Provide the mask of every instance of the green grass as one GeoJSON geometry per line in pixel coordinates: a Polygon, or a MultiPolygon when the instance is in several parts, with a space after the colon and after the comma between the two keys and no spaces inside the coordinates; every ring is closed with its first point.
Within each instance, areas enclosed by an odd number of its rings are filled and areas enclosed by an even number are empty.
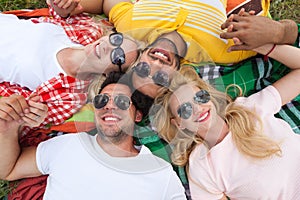
{"type": "Polygon", "coordinates": [[[11,189],[8,182],[6,181],[0,180],[0,199],[3,199],[11,190],[11,189]]]}
{"type": "MultiPolygon", "coordinates": [[[[272,0],[270,11],[272,17],[277,20],[280,19],[291,19],[297,22],[298,23],[300,23],[300,0],[272,0]]],[[[14,10],[19,9],[25,9],[23,8],[30,9],[47,7],[45,0],[0,0],[0,11],[14,10]]],[[[4,199],[3,198],[10,190],[9,186],[7,181],[4,181],[0,180],[0,199],[4,199]]]]}
{"type": "Polygon", "coordinates": [[[45,0],[0,0],[0,11],[14,10],[19,9],[29,9],[40,8],[47,7],[46,2],[45,0]]]}
{"type": "Polygon", "coordinates": [[[295,21],[300,24],[300,0],[272,0],[270,11],[272,17],[277,20],[280,19],[291,19],[295,21]]]}

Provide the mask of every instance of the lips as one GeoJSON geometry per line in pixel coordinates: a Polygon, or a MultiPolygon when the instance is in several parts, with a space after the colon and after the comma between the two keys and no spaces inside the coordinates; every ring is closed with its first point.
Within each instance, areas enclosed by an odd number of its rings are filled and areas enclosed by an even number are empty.
{"type": "Polygon", "coordinates": [[[165,49],[156,48],[154,50],[153,48],[150,52],[150,55],[155,58],[159,59],[165,62],[166,63],[170,63],[171,61],[171,57],[168,51],[164,50],[165,49]]]}
{"type": "Polygon", "coordinates": [[[101,58],[100,47],[101,43],[97,43],[99,44],[96,44],[94,48],[95,52],[95,54],[100,60],[101,58]]]}
{"type": "Polygon", "coordinates": [[[121,117],[117,115],[113,114],[106,114],[101,117],[101,118],[104,122],[111,123],[115,123],[120,121],[121,119],[121,117]]]}
{"type": "Polygon", "coordinates": [[[197,122],[203,122],[207,120],[208,119],[210,115],[210,111],[208,109],[208,111],[201,113],[199,117],[196,121],[197,122]]]}

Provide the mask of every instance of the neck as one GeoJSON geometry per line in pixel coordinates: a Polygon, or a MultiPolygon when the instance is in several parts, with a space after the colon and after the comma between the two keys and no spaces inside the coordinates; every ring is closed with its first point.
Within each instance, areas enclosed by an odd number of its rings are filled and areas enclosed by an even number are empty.
{"type": "Polygon", "coordinates": [[[128,136],[125,138],[120,142],[114,142],[110,140],[105,139],[97,135],[97,141],[100,147],[108,154],[113,157],[131,157],[135,156],[139,153],[138,150],[134,147],[133,142],[133,137],[129,136],[128,136]]]}
{"type": "Polygon", "coordinates": [[[218,117],[218,121],[219,121],[218,125],[215,125],[214,128],[211,128],[208,133],[207,136],[206,141],[209,147],[210,148],[211,148],[216,145],[220,143],[225,137],[229,132],[229,130],[228,126],[225,122],[221,117],[218,117]]]}
{"type": "Polygon", "coordinates": [[[80,51],[82,51],[82,49],[68,48],[64,48],[58,52],[56,57],[57,57],[58,62],[64,71],[68,76],[77,77],[80,66],[80,64],[82,60],[80,51]]]}

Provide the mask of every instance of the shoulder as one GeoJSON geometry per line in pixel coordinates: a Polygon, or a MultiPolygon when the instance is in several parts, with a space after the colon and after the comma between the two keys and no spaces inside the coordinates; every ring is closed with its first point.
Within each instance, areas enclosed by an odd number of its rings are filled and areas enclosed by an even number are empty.
{"type": "Polygon", "coordinates": [[[43,148],[52,146],[55,147],[63,147],[68,145],[69,144],[73,144],[80,141],[79,140],[80,135],[84,135],[86,133],[70,133],[68,134],[60,135],[40,143],[38,146],[38,148],[43,148]]]}
{"type": "Polygon", "coordinates": [[[281,107],[281,99],[280,95],[278,91],[274,86],[270,85],[258,92],[249,96],[250,97],[238,97],[234,102],[238,104],[246,107],[250,109],[251,109],[255,108],[257,112],[268,112],[268,111],[273,114],[278,113],[281,107]]]}

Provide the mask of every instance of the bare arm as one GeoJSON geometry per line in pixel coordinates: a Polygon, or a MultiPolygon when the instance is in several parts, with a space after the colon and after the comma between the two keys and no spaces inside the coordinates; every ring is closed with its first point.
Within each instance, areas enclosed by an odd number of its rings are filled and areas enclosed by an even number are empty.
{"type": "Polygon", "coordinates": [[[103,0],[103,11],[106,16],[109,16],[109,13],[112,8],[117,4],[121,2],[130,2],[131,4],[131,0],[103,0]]]}
{"type": "Polygon", "coordinates": [[[294,44],[297,38],[298,33],[298,29],[297,25],[294,21],[290,20],[285,20],[277,21],[267,18],[267,17],[251,15],[245,12],[240,14],[231,15],[227,20],[221,27],[223,29],[229,28],[230,31],[225,32],[220,34],[220,37],[226,39],[232,39],[237,38],[242,42],[230,47],[229,51],[230,50],[250,50],[259,46],[270,43],[279,44],[294,44]]]}
{"type": "Polygon", "coordinates": [[[0,98],[0,166],[0,179],[13,180],[26,177],[32,176],[36,176],[40,175],[35,162],[35,147],[25,149],[22,151],[19,145],[19,135],[18,131],[21,126],[24,125],[34,126],[41,123],[47,115],[47,107],[40,103],[33,102],[27,103],[24,97],[19,95],[13,95],[9,97],[4,97],[0,98]]]}
{"type": "MultiPolygon", "coordinates": [[[[294,98],[300,93],[300,84],[298,84],[300,80],[300,64],[299,60],[300,56],[300,49],[289,45],[276,45],[274,49],[269,55],[269,57],[271,57],[282,63],[293,70],[291,72],[274,83],[273,86],[276,87],[280,94],[282,101],[282,105],[286,104],[287,103],[294,98]]],[[[258,53],[265,54],[271,49],[273,45],[269,44],[270,45],[265,45],[254,50],[258,52],[258,53]]]]}
{"type": "Polygon", "coordinates": [[[48,4],[50,4],[60,16],[65,17],[70,13],[71,15],[78,14],[84,12],[90,13],[93,14],[102,14],[104,13],[107,17],[112,7],[118,3],[123,2],[132,2],[129,0],[47,0],[48,4]]]}

